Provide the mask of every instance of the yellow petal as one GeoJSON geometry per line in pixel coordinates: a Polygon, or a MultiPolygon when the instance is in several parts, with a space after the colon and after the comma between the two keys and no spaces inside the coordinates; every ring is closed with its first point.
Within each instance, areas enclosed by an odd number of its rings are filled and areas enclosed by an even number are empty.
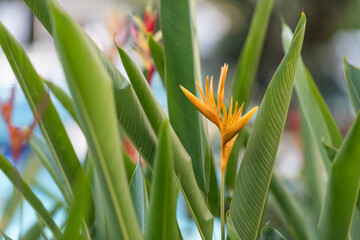
{"type": "Polygon", "coordinates": [[[251,118],[256,111],[257,111],[258,107],[255,107],[252,109],[246,114],[234,123],[231,127],[227,128],[223,135],[222,134],[223,141],[225,144],[233,138],[247,123],[251,118]]]}
{"type": "Polygon", "coordinates": [[[210,100],[209,102],[211,107],[215,110],[216,108],[216,104],[214,99],[213,88],[213,76],[211,76],[210,85],[210,97],[209,101],[210,100]]]}
{"type": "Polygon", "coordinates": [[[197,82],[196,83],[196,84],[201,95],[204,103],[207,103],[207,101],[202,90],[197,82]]]}
{"type": "Polygon", "coordinates": [[[193,95],[193,94],[186,89],[180,85],[181,90],[183,91],[186,96],[195,107],[206,117],[211,121],[218,126],[219,130],[221,127],[220,119],[214,110],[211,107],[204,103],[193,95]]]}

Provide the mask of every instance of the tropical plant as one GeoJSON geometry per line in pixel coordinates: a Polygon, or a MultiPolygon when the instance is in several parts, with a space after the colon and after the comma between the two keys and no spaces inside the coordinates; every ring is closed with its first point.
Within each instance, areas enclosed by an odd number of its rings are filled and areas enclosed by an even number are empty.
{"type": "MultiPolygon", "coordinates": [[[[243,116],[248,107],[274,0],[259,0],[234,75],[231,100],[225,98],[224,87],[228,64],[222,68],[217,96],[213,95],[213,78],[207,78],[204,95],[195,22],[195,2],[188,0],[161,0],[159,16],[162,35],[162,46],[158,36],[153,37],[156,18],[147,8],[144,22],[136,15],[136,48],[144,63],[145,77],[142,70],[120,45],[117,49],[129,79],[127,80],[56,0],[23,0],[53,37],[71,95],[37,73],[24,50],[4,26],[0,22],[0,42],[43,135],[32,134],[33,125],[22,131],[12,125],[13,98],[0,106],[10,132],[13,154],[16,160],[26,139],[42,164],[35,165],[30,160],[22,174],[0,153],[0,168],[17,189],[9,201],[2,219],[2,236],[7,240],[6,227],[19,204],[17,195],[21,194],[36,212],[38,221],[21,237],[27,239],[47,238],[67,239],[183,239],[176,217],[177,197],[180,190],[202,239],[213,239],[214,216],[221,218],[221,238],[242,239],[286,239],[279,231],[271,227],[264,215],[269,192],[272,193],[288,223],[290,237],[297,239],[359,239],[360,226],[358,197],[360,177],[359,149],[360,121],[358,116],[344,140],[300,55],[305,32],[306,18],[303,12],[294,33],[284,24],[282,36],[285,54],[273,76],[259,107],[255,107],[243,116]],[[274,166],[289,107],[294,85],[302,119],[302,135],[307,168],[308,188],[312,194],[310,210],[297,200],[282,179],[274,170],[274,166]],[[79,126],[87,140],[88,152],[84,163],[79,161],[47,89],[61,102],[79,126]],[[32,188],[36,171],[41,166],[45,167],[60,190],[63,199],[54,198],[54,209],[47,209],[32,188]],[[221,135],[221,185],[219,189],[216,174],[218,169],[209,140],[206,117],[219,128],[221,135]],[[168,107],[168,116],[161,107],[149,85],[155,66],[166,88],[168,107]],[[140,161],[136,166],[122,146],[123,135],[129,139],[145,163],[145,171],[140,161]],[[54,215],[60,208],[65,212],[66,219],[63,224],[56,223],[54,215]],[[251,127],[245,125],[257,110],[255,119],[251,127]],[[244,145],[245,149],[239,170],[239,154],[244,145]],[[323,179],[324,172],[328,180],[323,179]]],[[[360,105],[360,70],[349,64],[344,58],[344,77],[355,113],[360,105]]]]}

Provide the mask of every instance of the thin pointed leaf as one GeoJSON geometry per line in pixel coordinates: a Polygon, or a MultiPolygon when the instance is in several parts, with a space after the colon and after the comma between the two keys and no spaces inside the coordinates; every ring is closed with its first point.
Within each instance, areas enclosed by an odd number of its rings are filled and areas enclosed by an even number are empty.
{"type": "Polygon", "coordinates": [[[198,185],[204,193],[208,187],[205,172],[205,162],[206,140],[203,134],[202,122],[198,111],[188,100],[179,87],[181,85],[192,93],[196,95],[196,90],[195,81],[199,82],[201,87],[201,76],[199,70],[199,59],[197,45],[195,20],[194,16],[195,6],[195,2],[188,0],[182,1],[162,0],[160,3],[160,21],[163,37],[165,60],[165,76],[166,82],[169,117],[170,122],[173,128],[192,160],[193,168],[198,185]]]}
{"type": "Polygon", "coordinates": [[[313,238],[306,224],[306,220],[304,215],[300,208],[299,204],[297,203],[295,198],[288,192],[280,176],[275,172],[272,176],[270,187],[272,193],[278,202],[286,218],[294,231],[295,235],[296,235],[296,239],[311,239],[313,238]]]}
{"type": "Polygon", "coordinates": [[[132,176],[130,183],[130,192],[133,202],[135,209],[138,222],[143,233],[145,232],[146,220],[148,213],[148,199],[147,192],[145,184],[145,180],[143,174],[141,163],[141,161],[139,161],[132,176]]]}
{"type": "Polygon", "coordinates": [[[175,181],[173,173],[173,166],[174,156],[173,147],[170,141],[168,122],[165,121],[160,132],[158,149],[157,151],[152,181],[149,212],[145,234],[145,239],[150,240],[159,240],[176,239],[178,231],[176,217],[176,206],[177,198],[175,181]]]}
{"type": "Polygon", "coordinates": [[[323,174],[325,171],[324,166],[320,157],[312,136],[307,122],[304,118],[304,114],[301,112],[301,123],[302,143],[305,160],[305,172],[307,185],[311,196],[311,202],[310,206],[314,213],[309,217],[309,221],[313,221],[313,226],[317,223],[320,213],[324,197],[326,184],[325,183],[325,179],[323,178],[323,174]]]}
{"type": "MultiPolygon", "coordinates": [[[[256,8],[254,12],[248,34],[237,64],[232,86],[232,94],[234,101],[238,101],[240,104],[244,103],[243,111],[245,111],[250,102],[251,94],[259,63],[263,47],[273,5],[274,0],[262,0],[257,2],[256,8]]],[[[227,194],[231,197],[233,193],[238,167],[240,150],[244,140],[246,138],[244,129],[239,134],[229,158],[225,176],[225,181],[227,194]]]]}
{"type": "MultiPolygon", "coordinates": [[[[4,210],[0,219],[1,225],[1,227],[5,230],[9,223],[13,217],[11,217],[15,214],[21,199],[21,197],[18,190],[14,189],[11,196],[10,197],[6,202],[4,205],[4,210]]],[[[32,157],[27,159],[26,164],[22,171],[22,175],[25,182],[26,182],[30,185],[34,183],[38,172],[41,166],[41,162],[36,158],[32,157]]]]}
{"type": "MultiPolygon", "coordinates": [[[[29,240],[40,239],[41,232],[43,231],[43,224],[36,222],[33,226],[29,228],[25,234],[20,238],[23,240],[29,240]]],[[[55,215],[58,210],[62,207],[62,204],[59,204],[59,203],[54,206],[52,211],[49,213],[53,216],[55,215]]]]}
{"type": "Polygon", "coordinates": [[[151,35],[149,35],[148,42],[149,47],[156,66],[156,68],[160,76],[164,86],[166,88],[165,78],[164,67],[164,60],[165,62],[163,50],[159,44],[155,41],[151,35]]]}
{"type": "Polygon", "coordinates": [[[302,45],[304,36],[306,19],[304,14],[302,14],[289,49],[279,66],[270,83],[261,104],[250,135],[239,172],[233,198],[230,207],[228,220],[232,230],[243,239],[257,239],[264,210],[274,165],[281,137],[284,127],[293,87],[296,69],[300,55],[302,45]]]}
{"type": "Polygon", "coordinates": [[[347,90],[354,110],[357,113],[360,108],[360,69],[350,64],[349,63],[346,59],[346,57],[344,57],[343,62],[343,74],[346,85],[347,90]]]}
{"type": "MultiPolygon", "coordinates": [[[[86,178],[80,176],[77,182],[75,190],[74,202],[70,210],[69,215],[66,221],[67,225],[64,232],[63,239],[64,240],[75,240],[79,239],[80,233],[80,228],[82,221],[84,215],[87,208],[89,198],[91,198],[90,193],[86,187],[85,186],[86,182],[86,178]]],[[[87,234],[85,230],[83,234],[87,234]]],[[[90,239],[87,237],[85,237],[85,239],[90,239]]]]}
{"type": "Polygon", "coordinates": [[[322,209],[318,226],[318,234],[319,240],[348,239],[353,216],[358,197],[360,182],[360,164],[359,160],[360,150],[360,143],[359,139],[360,131],[360,114],[359,114],[348,133],[336,156],[332,165],[327,185],[325,201],[322,209]]]}
{"type": "Polygon", "coordinates": [[[93,162],[99,178],[101,187],[105,192],[104,196],[106,203],[113,211],[113,213],[116,217],[116,223],[124,239],[142,239],[141,231],[137,222],[127,183],[121,149],[121,144],[118,130],[113,91],[113,84],[109,75],[97,55],[96,50],[83,31],[66,13],[51,5],[53,24],[54,37],[58,53],[65,72],[66,78],[73,98],[76,115],[83,129],[92,156],[93,162]],[[79,57],[87,60],[85,61],[79,61],[79,57]],[[98,98],[93,98],[95,94],[98,98]]]}
{"type": "Polygon", "coordinates": [[[257,2],[257,4],[251,22],[250,28],[247,37],[237,64],[235,73],[233,81],[232,94],[234,101],[238,101],[240,104],[244,103],[244,111],[249,103],[252,91],[254,80],[257,72],[260,59],[268,26],[274,0],[261,0],[257,2]]]}
{"type": "Polygon", "coordinates": [[[4,233],[2,229],[0,227],[0,233],[1,231],[0,237],[2,237],[6,240],[12,240],[8,235],[4,233]]]}
{"type": "MultiPolygon", "coordinates": [[[[327,142],[337,147],[339,147],[342,141],[342,137],[329,112],[320,94],[317,89],[311,76],[304,65],[302,59],[300,59],[296,75],[295,88],[301,109],[308,124],[312,136],[319,152],[320,152],[323,162],[327,171],[329,171],[331,161],[330,160],[326,151],[322,143],[322,137],[327,142]]],[[[287,49],[292,35],[291,31],[287,25],[283,23],[283,32],[282,37],[284,49],[287,49]]]]}
{"type": "Polygon", "coordinates": [[[11,165],[9,161],[0,153],[0,168],[16,188],[18,188],[28,202],[40,217],[44,223],[48,226],[51,231],[56,239],[59,239],[63,236],[53,219],[49,213],[45,208],[40,200],[36,196],[31,189],[23,179],[17,169],[11,165]]]}

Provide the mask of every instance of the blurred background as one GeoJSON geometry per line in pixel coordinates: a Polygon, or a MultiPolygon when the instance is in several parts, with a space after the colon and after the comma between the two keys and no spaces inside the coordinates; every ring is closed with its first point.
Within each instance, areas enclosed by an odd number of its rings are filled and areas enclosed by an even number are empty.
{"type": "MultiPolygon", "coordinates": [[[[259,105],[269,83],[284,54],[281,45],[281,18],[294,30],[302,10],[307,15],[307,24],[302,54],[305,63],[311,72],[339,127],[344,135],[352,122],[355,115],[350,105],[342,75],[342,60],[345,54],[349,62],[356,66],[360,67],[360,0],[276,0],[273,9],[252,97],[252,105],[259,105]]],[[[197,0],[196,11],[203,79],[208,75],[213,75],[216,82],[220,73],[220,66],[225,62],[229,64],[229,73],[225,89],[229,90],[237,61],[247,33],[256,2],[255,0],[197,0]]],[[[141,16],[147,4],[151,3],[154,11],[158,11],[158,1],[132,0],[60,0],[63,6],[83,27],[98,45],[120,70],[125,74],[113,43],[114,34],[116,33],[116,42],[131,53],[140,66],[144,63],[134,49],[135,38],[132,29],[134,14],[141,16]]],[[[22,0],[0,0],[0,20],[24,47],[37,71],[40,75],[66,89],[65,79],[54,46],[52,38],[32,14],[22,0]]],[[[297,135],[299,126],[299,116],[297,112],[295,98],[293,97],[286,127],[280,147],[277,167],[291,186],[293,179],[300,178],[304,163],[300,140],[297,135]]],[[[15,126],[24,127],[31,125],[33,117],[4,54],[0,48],[0,102],[8,101],[12,87],[17,86],[13,120],[15,126]]],[[[86,142],[78,127],[67,113],[56,100],[52,97],[65,124],[78,156],[83,159],[86,153],[86,142]]],[[[18,217],[9,226],[15,239],[36,217],[25,203],[23,209],[18,209],[18,217]]],[[[2,219],[9,206],[8,201],[12,192],[11,184],[1,172],[0,174],[0,218],[2,219]]],[[[179,211],[178,215],[180,227],[186,239],[197,239],[196,228],[187,215],[179,211]]],[[[11,159],[8,133],[2,117],[0,117],[0,152],[11,159]]],[[[167,107],[166,96],[159,77],[155,71],[151,85],[163,108],[167,107]]],[[[19,169],[36,166],[36,159],[26,146],[17,165],[19,169]]],[[[46,200],[46,193],[53,185],[47,183],[46,187],[41,185],[42,179],[49,178],[41,168],[34,181],[39,195],[46,200]]],[[[281,215],[276,215],[276,205],[268,212],[274,222],[283,221],[281,215]]],[[[219,137],[215,128],[211,125],[211,136],[215,139],[219,137]]],[[[294,191],[298,191],[301,199],[301,186],[293,186],[294,191]]],[[[54,189],[52,195],[61,196],[54,189]]],[[[63,217],[59,214],[58,221],[62,221],[63,217]]],[[[179,201],[180,210],[184,203],[179,201]]],[[[157,21],[156,30],[160,29],[157,21]]],[[[220,141],[214,139],[215,145],[220,141]]],[[[283,232],[287,231],[285,226],[283,232]]]]}

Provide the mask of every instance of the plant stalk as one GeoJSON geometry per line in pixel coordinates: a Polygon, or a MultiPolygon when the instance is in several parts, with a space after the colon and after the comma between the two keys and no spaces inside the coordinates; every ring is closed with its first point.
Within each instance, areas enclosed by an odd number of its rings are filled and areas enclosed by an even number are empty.
{"type": "Polygon", "coordinates": [[[220,208],[221,224],[221,240],[225,240],[224,221],[225,223],[225,211],[224,213],[225,208],[225,204],[224,193],[225,184],[224,177],[225,175],[222,171],[221,176],[221,201],[220,208]]]}

